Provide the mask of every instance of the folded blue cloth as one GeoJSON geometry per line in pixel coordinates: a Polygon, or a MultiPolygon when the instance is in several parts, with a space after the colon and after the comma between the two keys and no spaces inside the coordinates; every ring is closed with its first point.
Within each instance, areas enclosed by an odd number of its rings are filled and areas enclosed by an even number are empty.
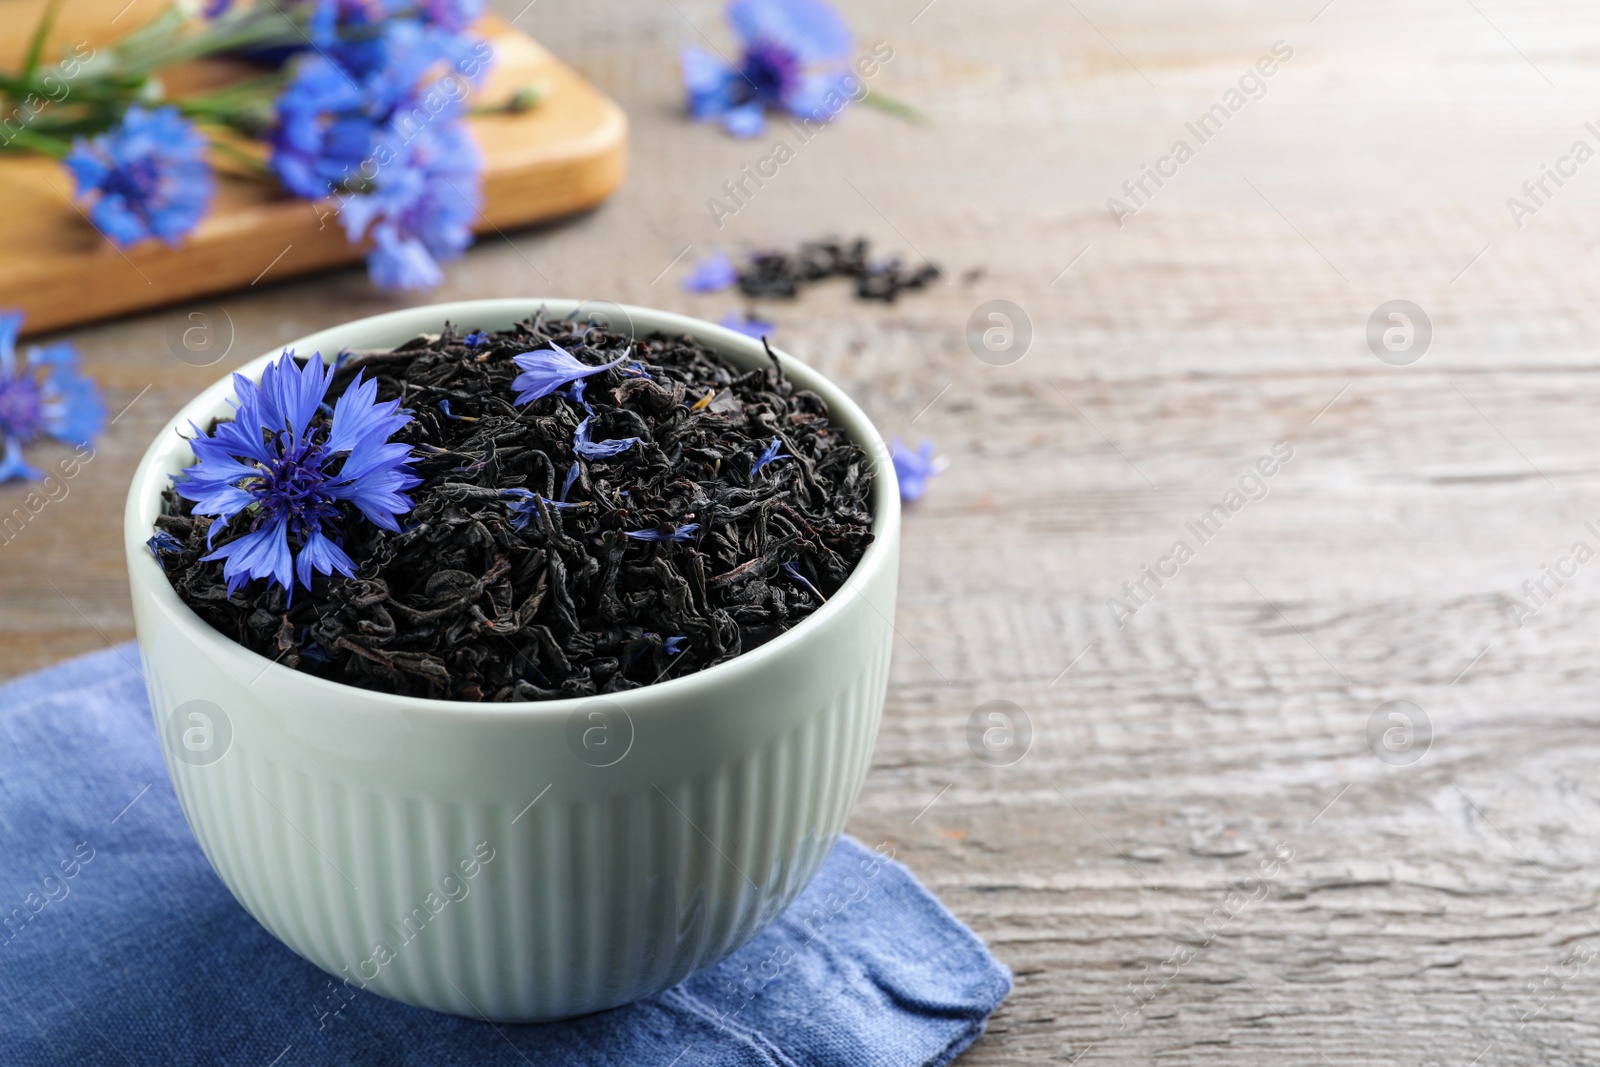
{"type": "Polygon", "coordinates": [[[232,1064],[279,1067],[307,1064],[505,1064],[568,1067],[915,1067],[947,1064],[972,1043],[1011,986],[1008,970],[901,866],[846,837],[793,908],[733,957],[648,1000],[560,1024],[498,1026],[417,1009],[342,986],[277,942],[238,905],[211,870],[189,831],[163,768],[133,645],[68,662],[0,688],[0,1006],[0,1064],[232,1064]],[[834,913],[826,924],[801,924],[819,906],[834,913]]]}

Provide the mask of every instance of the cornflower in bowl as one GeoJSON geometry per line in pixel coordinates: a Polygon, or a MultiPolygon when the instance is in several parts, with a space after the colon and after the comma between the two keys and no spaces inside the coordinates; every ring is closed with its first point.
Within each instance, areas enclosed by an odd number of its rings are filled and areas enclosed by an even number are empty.
{"type": "Polygon", "coordinates": [[[197,461],[173,485],[177,493],[195,503],[194,514],[213,516],[208,545],[223,532],[236,534],[204,558],[222,561],[230,595],[252,579],[266,579],[284,588],[291,600],[295,581],[309,590],[315,573],[354,576],[355,563],[341,546],[341,531],[359,516],[383,529],[399,532],[398,517],[414,506],[405,491],[422,483],[410,466],[411,447],[391,439],[413,416],[399,410],[399,400],[377,401],[377,381],[358,377],[333,404],[331,418],[317,419],[332,380],[332,370],[316,355],[300,366],[288,350],[264,371],[260,385],[235,374],[236,414],[206,435],[197,429],[192,444],[197,461]],[[241,513],[247,517],[245,530],[235,533],[234,521],[241,513]]]}

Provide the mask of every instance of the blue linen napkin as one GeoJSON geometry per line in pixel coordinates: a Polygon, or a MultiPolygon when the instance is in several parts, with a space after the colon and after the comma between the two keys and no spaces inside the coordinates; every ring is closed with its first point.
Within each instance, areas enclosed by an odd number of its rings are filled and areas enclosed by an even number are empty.
{"type": "Polygon", "coordinates": [[[417,1009],[339,984],[277,942],[238,905],[210,868],[189,831],[164,770],[133,645],[77,659],[0,687],[0,1006],[0,1064],[229,1064],[280,1067],[308,1064],[531,1064],[564,1067],[917,1067],[947,1064],[972,1043],[1011,986],[1010,973],[905,868],[847,837],[793,908],[737,954],[653,998],[579,1019],[543,1025],[495,1025],[417,1009]],[[819,906],[834,914],[826,923],[801,924],[819,906]]]}

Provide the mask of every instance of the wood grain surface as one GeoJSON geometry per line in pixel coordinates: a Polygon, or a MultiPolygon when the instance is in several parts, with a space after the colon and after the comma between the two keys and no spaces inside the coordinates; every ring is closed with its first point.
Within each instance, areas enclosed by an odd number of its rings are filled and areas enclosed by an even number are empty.
{"type": "MultiPolygon", "coordinates": [[[[350,244],[333,203],[316,204],[284,195],[267,183],[220,168],[212,211],[179,248],[150,240],[121,251],[103,239],[72,202],[73,183],[57,162],[42,157],[7,155],[0,164],[0,306],[25,309],[30,331],[53,329],[312,272],[362,260],[366,247],[350,244]]],[[[517,27],[491,14],[476,28],[488,44],[491,61],[470,106],[504,105],[520,88],[537,87],[543,94],[541,105],[523,113],[478,114],[467,120],[484,156],[483,208],[477,230],[494,235],[498,227],[525,225],[588,209],[603,201],[621,183],[625,164],[627,123],[623,111],[517,27]]],[[[140,16],[153,17],[161,8],[148,0],[139,8],[125,0],[71,0],[47,54],[73,54],[80,42],[104,48],[107,36],[134,29],[140,16]]],[[[260,71],[241,62],[212,59],[163,72],[162,79],[171,95],[227,84],[260,71]]],[[[29,0],[0,0],[0,55],[9,65],[30,35],[42,4],[29,0]]]]}
{"type": "MultiPolygon", "coordinates": [[[[1574,141],[1599,151],[1600,23],[1578,2],[1112,0],[868,0],[850,8],[864,45],[887,40],[895,53],[871,84],[928,112],[922,127],[859,108],[803,145],[780,129],[743,143],[680,119],[673,51],[691,39],[728,43],[717,6],[706,0],[542,0],[519,21],[631,113],[634,160],[629,184],[600,211],[557,227],[487,236],[436,296],[575,295],[654,305],[717,318],[740,303],[679,290],[682,266],[718,242],[735,249],[841,231],[941,263],[949,281],[890,307],[860,304],[832,286],[755,309],[777,321],[776,341],[847,386],[888,433],[934,439],[951,466],[906,520],[896,660],[877,755],[850,829],[900,857],[1017,972],[1016,990],[962,1064],[1331,1064],[1544,1065],[1600,1062],[1600,867],[1599,561],[1561,563],[1600,526],[1599,160],[1575,161],[1574,141]],[[1001,367],[974,357],[966,323],[990,299],[1023,308],[1033,335],[1023,359],[1001,367]],[[1409,366],[1380,361],[1367,341],[1369,318],[1391,300],[1413,301],[1431,324],[1431,343],[1409,366]],[[974,712],[1000,699],[1026,714],[1032,745],[1015,763],[968,744],[974,712]],[[718,229],[706,203],[780,139],[794,156],[718,229]],[[1105,204],[1185,138],[1194,152],[1119,228],[1105,204]],[[1183,539],[1193,553],[1122,627],[1110,602],[1183,539]],[[1280,41],[1290,50],[1258,96],[1228,111],[1229,92],[1280,41]],[[1519,220],[1506,203],[1548,166],[1570,172],[1519,220]],[[1228,117],[1203,144],[1186,127],[1221,102],[1228,117]],[[1293,455],[1259,483],[1241,480],[1281,442],[1293,455]],[[1202,544],[1187,525],[1220,503],[1220,529],[1202,544]],[[1391,700],[1432,731],[1406,740],[1391,700]]],[[[83,475],[0,550],[0,670],[14,674],[131,636],[118,528],[122,491],[143,446],[172,411],[220,373],[296,335],[395,306],[352,270],[80,332],[76,337],[121,415],[83,475]],[[231,332],[225,357],[207,369],[180,362],[167,340],[196,310],[231,332]]]]}

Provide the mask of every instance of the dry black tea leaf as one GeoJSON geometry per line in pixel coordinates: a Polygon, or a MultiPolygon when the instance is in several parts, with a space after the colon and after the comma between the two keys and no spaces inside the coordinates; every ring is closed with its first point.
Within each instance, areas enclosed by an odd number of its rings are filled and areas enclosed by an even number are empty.
{"type": "Polygon", "coordinates": [[[766,251],[752,254],[748,265],[737,272],[740,291],[751,297],[794,298],[804,285],[832,277],[852,278],[858,298],[893,303],[903,292],[922,289],[940,276],[940,269],[930,262],[913,269],[903,265],[898,257],[875,261],[869,254],[869,242],[862,237],[847,243],[832,239],[803,243],[796,252],[766,251]]]}
{"type": "MultiPolygon", "coordinates": [[[[221,561],[204,562],[212,521],[168,489],[151,546],[180,597],[216,630],[280,664],[339,682],[396,694],[468,701],[522,701],[613,693],[698,671],[768,642],[812,613],[843,585],[871,540],[873,471],[864,450],[831,424],[822,398],[787,381],[776,365],[741,372],[686,336],[629,339],[594,325],[540,314],[505,331],[420,337],[391,352],[342,354],[327,399],[331,405],[364,370],[384,400],[398,397],[414,418],[394,436],[413,448],[413,467],[422,480],[396,534],[346,515],[343,547],[357,565],[355,576],[316,577],[310,593],[253,580],[229,596],[221,561]],[[518,408],[515,358],[552,343],[590,367],[620,363],[518,408]]],[[[215,538],[217,546],[250,528],[248,511],[215,538]]]]}

